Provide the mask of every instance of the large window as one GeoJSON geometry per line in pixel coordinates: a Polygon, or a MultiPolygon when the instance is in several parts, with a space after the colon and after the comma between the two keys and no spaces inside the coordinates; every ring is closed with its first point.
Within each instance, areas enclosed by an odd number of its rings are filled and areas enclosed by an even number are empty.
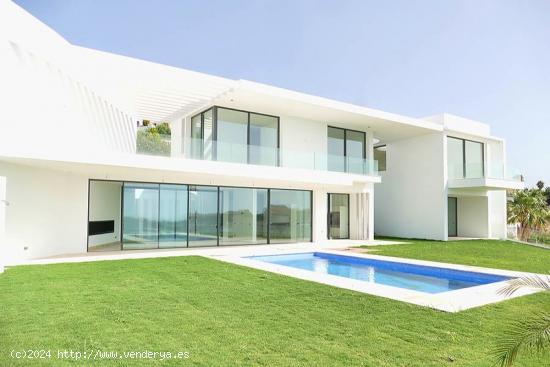
{"type": "Polygon", "coordinates": [[[229,162],[246,163],[248,154],[248,113],[240,111],[221,108],[217,108],[217,130],[216,141],[217,148],[216,152],[218,160],[229,162]]]}
{"type": "Polygon", "coordinates": [[[209,186],[189,186],[189,247],[217,246],[217,231],[218,193],[218,188],[209,186]]]}
{"type": "Polygon", "coordinates": [[[357,173],[361,174],[365,172],[366,141],[366,134],[363,132],[333,127],[328,126],[328,143],[327,152],[328,150],[327,168],[331,171],[357,173]]]}
{"type": "Polygon", "coordinates": [[[145,249],[158,247],[159,233],[159,184],[124,183],[123,194],[123,236],[122,245],[123,249],[145,249]]]}
{"type": "Polygon", "coordinates": [[[249,163],[252,164],[276,166],[278,165],[279,130],[279,119],[276,117],[251,113],[250,118],[249,163]]]}
{"type": "Polygon", "coordinates": [[[328,196],[328,239],[349,239],[349,194],[336,194],[330,193],[328,196]]]}
{"type": "Polygon", "coordinates": [[[450,179],[457,178],[480,178],[484,176],[484,148],[482,143],[468,140],[451,137],[447,137],[447,158],[448,176],[450,179]]]}
{"type": "Polygon", "coordinates": [[[186,185],[177,185],[161,184],[159,194],[159,248],[187,247],[187,226],[188,212],[187,208],[188,192],[186,185]]]}
{"type": "Polygon", "coordinates": [[[387,149],[386,145],[382,145],[380,146],[374,147],[373,152],[374,159],[378,162],[378,171],[386,171],[386,159],[387,149]]]}
{"type": "Polygon", "coordinates": [[[264,189],[241,188],[227,187],[220,187],[220,194],[219,198],[220,202],[219,221],[220,225],[219,242],[220,245],[248,244],[266,244],[268,239],[267,228],[268,190],[264,189]]]}
{"type": "Polygon", "coordinates": [[[328,170],[332,171],[341,172],[345,172],[346,168],[345,161],[345,130],[338,128],[328,127],[328,157],[327,162],[328,166],[328,170]]]}
{"type": "Polygon", "coordinates": [[[208,110],[191,118],[191,156],[198,159],[215,160],[230,162],[277,166],[279,162],[279,121],[279,117],[214,106],[208,110]]]}
{"type": "Polygon", "coordinates": [[[89,195],[88,251],[103,251],[162,248],[195,247],[275,243],[308,242],[312,240],[312,191],[235,187],[201,186],[192,185],[105,181],[90,180],[89,195]]]}
{"type": "Polygon", "coordinates": [[[191,118],[191,158],[212,160],[215,156],[214,145],[215,121],[213,116],[214,112],[212,108],[211,108],[191,118]]]}
{"type": "Polygon", "coordinates": [[[311,241],[312,231],[312,225],[311,218],[312,212],[311,203],[312,197],[310,191],[278,190],[270,190],[269,227],[270,239],[270,243],[308,242],[311,241]]]}

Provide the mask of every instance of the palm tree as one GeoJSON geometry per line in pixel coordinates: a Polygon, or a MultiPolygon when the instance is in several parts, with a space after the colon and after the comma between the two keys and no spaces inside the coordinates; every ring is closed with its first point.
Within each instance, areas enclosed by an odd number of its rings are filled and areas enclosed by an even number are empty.
{"type": "Polygon", "coordinates": [[[545,226],[550,219],[550,209],[547,204],[545,193],[541,190],[531,189],[516,192],[511,202],[509,202],[508,209],[508,223],[520,223],[519,234],[519,238],[523,240],[529,239],[531,231],[539,229],[545,226]]]}
{"type": "MultiPolygon", "coordinates": [[[[509,367],[513,365],[520,351],[532,351],[541,352],[550,350],[550,313],[544,312],[524,319],[514,324],[504,336],[496,350],[496,356],[501,367],[509,367]]],[[[514,279],[508,282],[508,285],[501,289],[500,293],[508,296],[511,295],[521,288],[526,287],[536,288],[550,293],[550,277],[532,276],[520,278],[514,279]]]]}

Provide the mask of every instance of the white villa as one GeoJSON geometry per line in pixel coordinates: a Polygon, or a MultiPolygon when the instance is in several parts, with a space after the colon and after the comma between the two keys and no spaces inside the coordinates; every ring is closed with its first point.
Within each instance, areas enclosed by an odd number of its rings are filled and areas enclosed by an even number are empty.
{"type": "Polygon", "coordinates": [[[521,175],[507,169],[505,140],[491,135],[489,125],[448,114],[418,118],[399,115],[244,80],[227,79],[72,45],[53,30],[10,1],[0,1],[0,95],[2,103],[0,143],[0,248],[3,264],[14,264],[31,259],[99,251],[109,251],[353,240],[353,244],[373,240],[375,235],[446,240],[453,237],[506,238],[506,189],[524,188],[521,175]]]}

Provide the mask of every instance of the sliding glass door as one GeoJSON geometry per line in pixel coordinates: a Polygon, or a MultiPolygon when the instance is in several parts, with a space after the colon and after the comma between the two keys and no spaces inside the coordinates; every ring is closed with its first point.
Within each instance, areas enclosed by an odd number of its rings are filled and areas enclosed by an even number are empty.
{"type": "Polygon", "coordinates": [[[270,243],[310,242],[312,237],[311,206],[311,191],[276,190],[272,189],[270,192],[270,204],[269,213],[270,221],[269,225],[270,243]]]}
{"type": "Polygon", "coordinates": [[[328,194],[328,239],[349,239],[349,194],[328,194]]]}
{"type": "Polygon", "coordinates": [[[327,169],[330,171],[341,172],[345,172],[345,130],[338,128],[328,127],[328,146],[327,169]]]}
{"type": "Polygon", "coordinates": [[[366,168],[364,165],[365,153],[365,143],[366,133],[358,131],[346,130],[346,150],[347,172],[363,174],[366,168]]]}
{"type": "Polygon", "coordinates": [[[159,184],[130,183],[124,183],[123,192],[123,238],[122,245],[123,249],[144,249],[157,248],[158,244],[159,195],[158,194],[159,184]]]}
{"type": "Polygon", "coordinates": [[[220,202],[219,221],[220,225],[219,240],[219,245],[254,244],[267,244],[267,223],[268,189],[237,188],[231,187],[220,187],[220,194],[219,198],[220,202]]]}
{"type": "Polygon", "coordinates": [[[239,163],[275,166],[279,165],[279,117],[215,106],[191,118],[191,147],[190,156],[195,159],[214,160],[239,163]]]}
{"type": "Polygon", "coordinates": [[[312,191],[258,188],[203,186],[177,184],[126,182],[94,182],[90,180],[90,198],[88,232],[88,248],[92,251],[106,244],[110,245],[107,249],[139,250],[144,249],[218,246],[277,243],[308,242],[312,240],[312,191]],[[121,246],[116,233],[121,233],[121,246]]]}
{"type": "Polygon", "coordinates": [[[479,178],[484,177],[484,148],[483,143],[452,137],[447,137],[447,156],[448,178],[451,179],[474,178],[479,178]]]}
{"type": "Polygon", "coordinates": [[[217,143],[216,158],[222,161],[240,163],[247,163],[248,151],[248,113],[231,109],[217,108],[217,132],[216,139],[217,143]]]}
{"type": "Polygon", "coordinates": [[[218,187],[204,186],[189,186],[189,247],[194,247],[217,246],[217,235],[218,191],[218,187]]]}
{"type": "Polygon", "coordinates": [[[274,166],[278,166],[278,151],[279,139],[278,135],[279,121],[277,117],[252,113],[250,113],[249,160],[249,164],[265,165],[274,166]]]}
{"type": "Polygon", "coordinates": [[[188,191],[186,185],[175,185],[161,184],[159,194],[160,202],[159,213],[160,217],[159,222],[159,248],[187,247],[187,202],[188,191]]]}
{"type": "Polygon", "coordinates": [[[365,172],[366,140],[366,134],[364,132],[328,126],[328,144],[327,149],[328,153],[327,164],[327,169],[331,171],[342,172],[347,172],[363,174],[365,172]]]}

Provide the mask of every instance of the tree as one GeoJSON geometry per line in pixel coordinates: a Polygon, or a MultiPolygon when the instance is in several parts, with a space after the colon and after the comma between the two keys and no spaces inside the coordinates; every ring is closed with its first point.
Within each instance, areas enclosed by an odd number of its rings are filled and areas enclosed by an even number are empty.
{"type": "Polygon", "coordinates": [[[543,190],[545,186],[545,183],[541,180],[540,180],[536,183],[536,187],[537,186],[539,190],[543,190]]]}
{"type": "Polygon", "coordinates": [[[169,156],[171,152],[171,140],[170,142],[171,134],[170,127],[167,123],[163,123],[158,126],[139,130],[137,134],[137,141],[136,148],[138,153],[158,155],[169,156]]]}
{"type": "MultiPolygon", "coordinates": [[[[509,329],[504,335],[497,348],[496,354],[499,364],[503,367],[509,367],[513,365],[518,355],[522,351],[531,351],[542,352],[550,350],[550,313],[544,312],[537,315],[533,315],[515,323],[509,329]]],[[[514,279],[509,281],[507,286],[501,289],[500,293],[506,295],[511,295],[521,288],[526,287],[536,288],[550,293],[550,277],[533,276],[514,279]]]]}
{"type": "Polygon", "coordinates": [[[550,219],[550,209],[547,204],[547,198],[542,190],[532,189],[526,189],[515,193],[511,202],[509,202],[508,209],[508,222],[513,224],[517,223],[520,225],[519,232],[519,237],[521,240],[525,240],[529,239],[530,235],[533,230],[537,230],[545,226],[550,219]]]}

